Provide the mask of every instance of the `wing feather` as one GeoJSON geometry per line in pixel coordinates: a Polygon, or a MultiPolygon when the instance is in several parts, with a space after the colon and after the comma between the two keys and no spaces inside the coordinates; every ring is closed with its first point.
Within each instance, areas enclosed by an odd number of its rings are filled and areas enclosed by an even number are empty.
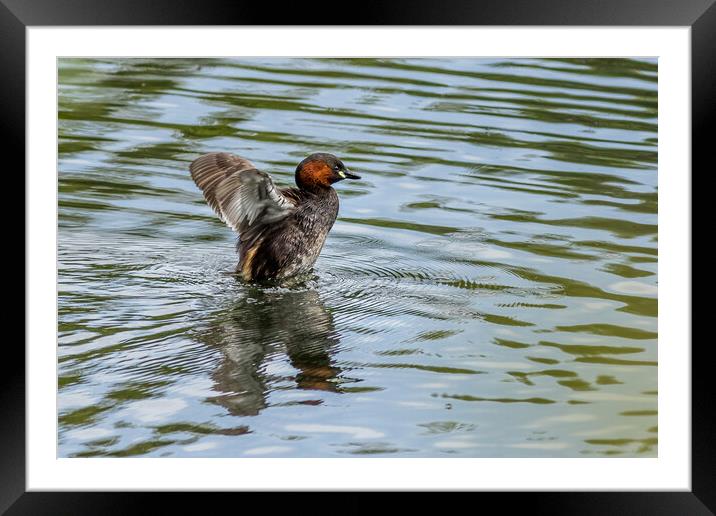
{"type": "Polygon", "coordinates": [[[275,186],[270,176],[264,172],[257,170],[251,162],[243,158],[227,153],[212,153],[201,156],[190,165],[191,175],[197,185],[203,192],[206,200],[222,221],[237,232],[241,233],[256,225],[269,224],[282,219],[295,210],[295,199],[283,195],[275,186]]]}

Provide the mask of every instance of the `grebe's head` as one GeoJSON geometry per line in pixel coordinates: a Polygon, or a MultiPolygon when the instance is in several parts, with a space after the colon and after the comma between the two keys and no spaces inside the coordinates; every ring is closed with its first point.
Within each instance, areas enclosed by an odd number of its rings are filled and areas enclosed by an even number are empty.
{"type": "Polygon", "coordinates": [[[315,153],[304,159],[297,167],[295,175],[296,184],[302,189],[308,189],[325,188],[329,187],[333,184],[344,179],[361,179],[358,175],[351,173],[339,159],[332,154],[324,153],[315,153]]]}

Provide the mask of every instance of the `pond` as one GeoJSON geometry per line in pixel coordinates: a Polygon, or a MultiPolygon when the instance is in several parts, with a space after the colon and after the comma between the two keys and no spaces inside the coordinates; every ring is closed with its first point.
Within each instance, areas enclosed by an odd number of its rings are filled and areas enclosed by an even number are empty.
{"type": "Polygon", "coordinates": [[[248,59],[59,59],[58,268],[58,457],[655,457],[657,453],[657,68],[656,59],[330,59],[256,58],[248,59]],[[341,203],[338,218],[311,275],[299,281],[275,285],[249,285],[234,276],[236,235],[216,218],[189,175],[188,165],[202,153],[225,150],[248,158],[283,186],[293,185],[295,165],[312,152],[332,152],[363,179],[336,184],[341,203]]]}

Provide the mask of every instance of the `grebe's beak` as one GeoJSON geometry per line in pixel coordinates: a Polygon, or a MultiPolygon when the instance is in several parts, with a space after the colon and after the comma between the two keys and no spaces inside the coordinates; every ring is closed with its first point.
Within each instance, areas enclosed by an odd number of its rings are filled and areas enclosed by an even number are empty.
{"type": "Polygon", "coordinates": [[[340,170],[339,174],[342,178],[347,179],[361,179],[361,177],[353,173],[346,169],[347,170],[341,171],[340,170]]]}

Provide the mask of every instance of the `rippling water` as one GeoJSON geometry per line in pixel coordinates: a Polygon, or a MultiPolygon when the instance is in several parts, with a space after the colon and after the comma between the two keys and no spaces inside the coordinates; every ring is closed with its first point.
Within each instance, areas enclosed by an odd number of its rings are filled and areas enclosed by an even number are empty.
{"type": "Polygon", "coordinates": [[[426,456],[655,456],[657,452],[657,68],[656,60],[592,59],[106,59],[64,59],[59,62],[59,456],[218,456],[222,457],[426,456]],[[188,163],[208,151],[231,151],[249,158],[283,186],[291,184],[296,163],[315,150],[335,153],[364,179],[339,184],[340,214],[310,279],[260,288],[242,283],[230,274],[236,263],[234,235],[212,213],[188,175],[188,163]]]}

